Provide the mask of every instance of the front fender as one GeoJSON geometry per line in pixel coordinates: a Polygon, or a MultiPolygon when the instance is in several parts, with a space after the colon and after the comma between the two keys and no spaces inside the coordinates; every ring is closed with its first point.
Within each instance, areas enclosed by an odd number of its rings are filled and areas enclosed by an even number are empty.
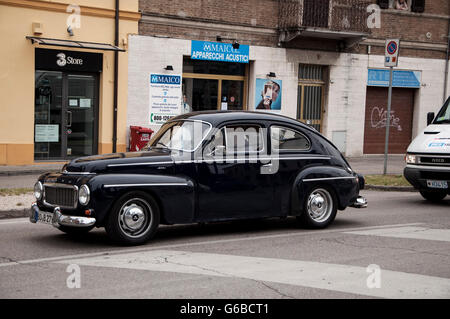
{"type": "Polygon", "coordinates": [[[338,209],[342,210],[355,201],[359,193],[358,175],[350,173],[344,169],[331,166],[321,166],[319,167],[310,167],[300,172],[295,179],[292,189],[291,204],[291,214],[296,216],[301,215],[306,197],[310,190],[317,186],[326,186],[332,189],[335,193],[338,203],[338,209]]]}
{"type": "Polygon", "coordinates": [[[93,177],[89,181],[89,186],[91,190],[91,198],[89,206],[94,209],[98,226],[103,226],[110,211],[117,200],[126,193],[137,190],[146,192],[152,196],[158,202],[161,215],[161,223],[185,223],[193,221],[195,216],[195,197],[194,182],[187,177],[183,176],[152,175],[136,174],[105,174],[93,177]]]}

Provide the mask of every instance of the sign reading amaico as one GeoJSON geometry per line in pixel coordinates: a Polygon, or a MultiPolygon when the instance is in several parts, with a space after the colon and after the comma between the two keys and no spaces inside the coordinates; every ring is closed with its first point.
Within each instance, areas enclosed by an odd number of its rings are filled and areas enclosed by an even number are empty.
{"type": "Polygon", "coordinates": [[[180,114],[181,98],[182,91],[181,88],[181,75],[151,74],[149,84],[150,123],[151,124],[162,124],[171,118],[180,114]]]}
{"type": "Polygon", "coordinates": [[[102,72],[103,54],[96,53],[77,51],[58,50],[35,48],[35,68],[43,70],[71,71],[88,72],[102,72]]]}

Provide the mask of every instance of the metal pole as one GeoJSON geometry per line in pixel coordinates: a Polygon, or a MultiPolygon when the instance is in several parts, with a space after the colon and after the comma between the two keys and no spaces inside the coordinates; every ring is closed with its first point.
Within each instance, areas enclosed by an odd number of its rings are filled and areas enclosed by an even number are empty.
{"type": "Polygon", "coordinates": [[[392,89],[393,69],[392,65],[390,68],[389,75],[389,85],[388,98],[388,102],[386,118],[386,124],[385,145],[384,164],[384,168],[383,173],[385,176],[387,173],[387,167],[388,153],[389,137],[390,119],[391,109],[392,89]]]}

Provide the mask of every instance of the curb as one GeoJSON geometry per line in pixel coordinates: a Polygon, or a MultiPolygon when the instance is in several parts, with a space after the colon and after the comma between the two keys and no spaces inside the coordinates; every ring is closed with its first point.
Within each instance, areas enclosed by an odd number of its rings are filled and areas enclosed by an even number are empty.
{"type": "Polygon", "coordinates": [[[419,192],[414,187],[410,186],[390,186],[376,185],[366,184],[364,188],[365,189],[369,190],[386,191],[391,191],[410,192],[419,192]]]}
{"type": "Polygon", "coordinates": [[[54,169],[56,170],[48,169],[44,169],[40,170],[31,170],[11,171],[0,171],[0,176],[13,176],[32,175],[39,175],[50,172],[58,172],[61,170],[54,169]]]}
{"type": "Polygon", "coordinates": [[[8,219],[25,217],[29,217],[30,211],[30,210],[28,207],[27,209],[15,210],[4,211],[0,211],[0,220],[4,219],[8,219]]]}

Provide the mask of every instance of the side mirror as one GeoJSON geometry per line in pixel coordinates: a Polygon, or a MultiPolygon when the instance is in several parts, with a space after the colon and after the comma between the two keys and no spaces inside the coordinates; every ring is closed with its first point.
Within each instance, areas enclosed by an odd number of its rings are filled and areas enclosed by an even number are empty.
{"type": "Polygon", "coordinates": [[[431,112],[427,113],[427,126],[431,124],[432,123],[435,116],[435,113],[434,112],[431,112]]]}

